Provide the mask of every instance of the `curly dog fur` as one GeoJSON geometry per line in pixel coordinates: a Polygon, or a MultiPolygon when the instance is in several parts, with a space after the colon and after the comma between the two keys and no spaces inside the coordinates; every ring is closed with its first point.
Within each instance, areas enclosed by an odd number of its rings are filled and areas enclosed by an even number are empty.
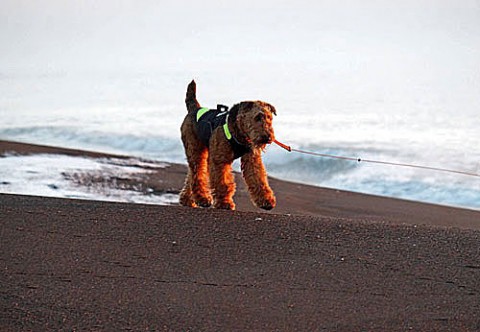
{"type": "Polygon", "coordinates": [[[233,198],[236,188],[232,171],[232,164],[236,156],[231,140],[245,147],[245,151],[241,157],[241,168],[243,177],[247,185],[251,200],[257,207],[268,210],[275,208],[276,202],[274,194],[268,183],[266,171],[261,158],[261,154],[266,146],[274,140],[274,131],[272,125],[273,116],[276,112],[275,108],[270,104],[260,101],[247,101],[234,105],[230,110],[226,121],[232,136],[232,140],[227,139],[222,125],[212,131],[208,146],[203,143],[199,137],[197,126],[197,112],[201,107],[196,98],[196,85],[193,80],[188,86],[185,100],[188,112],[181,126],[181,135],[189,167],[184,186],[180,194],[180,205],[195,207],[208,207],[213,204],[214,208],[235,210],[235,204],[233,198]]]}

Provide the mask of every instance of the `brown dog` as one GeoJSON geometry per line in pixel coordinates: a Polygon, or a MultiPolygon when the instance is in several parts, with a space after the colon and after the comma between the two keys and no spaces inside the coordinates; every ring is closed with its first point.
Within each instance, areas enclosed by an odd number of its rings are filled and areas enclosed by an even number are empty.
{"type": "Polygon", "coordinates": [[[235,210],[233,198],[235,190],[235,184],[231,166],[234,160],[240,157],[242,174],[248,188],[252,202],[258,207],[269,210],[275,207],[276,201],[274,194],[267,181],[267,174],[261,158],[261,154],[267,144],[271,143],[274,139],[274,133],[272,125],[272,119],[277,110],[271,105],[261,101],[246,101],[235,105],[228,111],[226,106],[218,105],[216,111],[201,107],[196,98],[196,85],[193,80],[188,86],[185,100],[188,112],[181,126],[181,135],[189,167],[184,187],[180,194],[180,205],[195,207],[211,207],[213,195],[213,206],[217,208],[235,210]]]}

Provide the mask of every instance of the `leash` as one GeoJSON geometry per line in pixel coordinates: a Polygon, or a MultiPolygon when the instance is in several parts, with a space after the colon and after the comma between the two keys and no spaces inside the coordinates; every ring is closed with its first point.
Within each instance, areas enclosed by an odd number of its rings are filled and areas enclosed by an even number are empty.
{"type": "Polygon", "coordinates": [[[293,148],[276,140],[273,141],[278,145],[289,152],[295,152],[320,157],[338,159],[358,162],[358,163],[362,162],[367,163],[387,165],[393,166],[414,168],[433,171],[438,171],[464,175],[468,176],[479,177],[480,179],[480,174],[471,172],[455,170],[443,168],[434,167],[419,165],[403,163],[399,163],[393,162],[358,158],[346,156],[342,156],[320,153],[302,150],[293,148]]]}

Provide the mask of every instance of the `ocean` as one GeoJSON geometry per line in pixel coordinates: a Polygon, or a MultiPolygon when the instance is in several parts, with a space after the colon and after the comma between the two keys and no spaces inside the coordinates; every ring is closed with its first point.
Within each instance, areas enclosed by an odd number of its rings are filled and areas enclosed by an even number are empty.
{"type": "MultiPolygon", "coordinates": [[[[460,7],[453,1],[412,3],[395,11],[380,1],[366,6],[352,0],[348,9],[328,1],[314,5],[300,2],[294,6],[285,3],[272,9],[273,1],[217,6],[219,1],[206,1],[201,23],[190,19],[195,13],[182,17],[180,5],[170,2],[165,7],[149,1],[140,6],[128,1],[119,9],[124,21],[112,15],[103,4],[93,17],[89,17],[89,4],[79,9],[52,3],[63,15],[46,23],[47,10],[37,8],[33,1],[31,11],[7,1],[6,8],[16,19],[1,23],[3,45],[21,37],[0,55],[0,139],[122,154],[157,161],[186,163],[180,139],[180,125],[186,113],[184,102],[186,86],[194,78],[197,83],[197,95],[202,106],[230,105],[245,100],[263,100],[275,105],[278,114],[273,121],[277,140],[296,148],[319,153],[451,169],[480,174],[480,6],[474,1],[460,7]],[[85,29],[81,23],[88,18],[92,20],[91,26],[85,29]]],[[[264,161],[270,175],[281,179],[337,189],[480,210],[480,177],[402,167],[325,158],[286,151],[271,144],[264,153],[264,161]]],[[[20,165],[10,158],[0,158],[0,183],[12,183],[10,176],[20,165]]],[[[39,192],[25,186],[15,193],[39,192]]],[[[10,192],[7,185],[0,185],[0,192],[10,192]]],[[[66,161],[52,165],[52,169],[70,163],[66,161]]]]}

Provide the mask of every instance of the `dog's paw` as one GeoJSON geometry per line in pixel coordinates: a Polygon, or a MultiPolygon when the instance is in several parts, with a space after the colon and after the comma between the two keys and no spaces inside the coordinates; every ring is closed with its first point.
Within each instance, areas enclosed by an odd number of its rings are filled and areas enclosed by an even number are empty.
{"type": "Polygon", "coordinates": [[[180,194],[179,200],[179,204],[183,206],[192,207],[196,207],[196,205],[194,201],[193,201],[191,197],[187,192],[183,191],[180,194]]]}
{"type": "Polygon", "coordinates": [[[214,206],[217,209],[231,210],[235,210],[235,204],[232,202],[216,202],[214,206]]]}
{"type": "Polygon", "coordinates": [[[259,208],[261,208],[265,210],[270,210],[274,208],[275,206],[275,204],[272,204],[268,202],[266,202],[266,203],[259,206],[259,208]]]}
{"type": "Polygon", "coordinates": [[[196,206],[199,207],[207,208],[211,206],[213,201],[212,197],[209,193],[199,192],[195,192],[192,198],[195,203],[196,206]]]}
{"type": "Polygon", "coordinates": [[[196,204],[201,207],[206,208],[210,207],[212,204],[212,199],[207,197],[201,197],[196,200],[196,204]]]}
{"type": "Polygon", "coordinates": [[[265,210],[269,210],[273,209],[276,205],[276,200],[274,196],[269,196],[271,197],[265,197],[262,199],[256,202],[257,207],[258,207],[265,210]]]}

